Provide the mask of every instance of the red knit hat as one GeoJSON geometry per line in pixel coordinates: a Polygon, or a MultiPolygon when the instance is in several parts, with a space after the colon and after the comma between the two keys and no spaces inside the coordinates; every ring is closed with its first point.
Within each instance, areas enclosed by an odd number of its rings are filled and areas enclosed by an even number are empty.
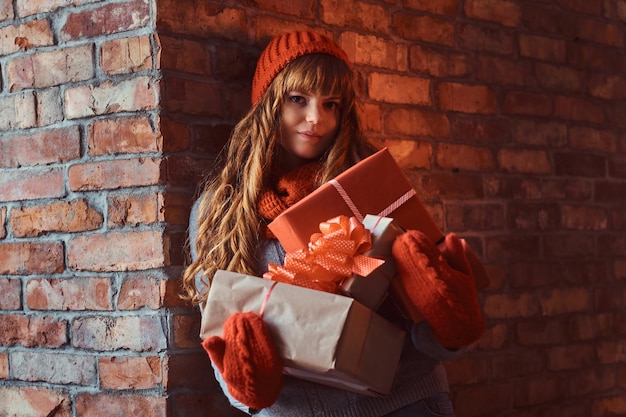
{"type": "Polygon", "coordinates": [[[278,399],[283,383],[283,365],[279,353],[261,316],[253,312],[239,312],[233,314],[226,320],[223,330],[223,337],[213,336],[205,339],[202,344],[225,381],[229,392],[235,399],[249,407],[259,410],[270,406],[278,399]]]}
{"type": "Polygon", "coordinates": [[[335,42],[326,36],[318,33],[307,31],[300,31],[283,34],[272,39],[262,53],[258,60],[254,77],[252,83],[252,104],[255,105],[260,99],[274,79],[283,68],[292,61],[304,55],[318,53],[323,53],[331,55],[341,60],[350,67],[350,63],[346,54],[335,42]]]}

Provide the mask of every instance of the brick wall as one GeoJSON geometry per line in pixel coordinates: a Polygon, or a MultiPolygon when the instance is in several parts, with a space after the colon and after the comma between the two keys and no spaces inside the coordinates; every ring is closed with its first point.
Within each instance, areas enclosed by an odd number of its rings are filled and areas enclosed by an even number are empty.
{"type": "Polygon", "coordinates": [[[482,340],[461,359],[447,364],[458,416],[626,416],[626,53],[626,0],[405,0],[365,1],[307,0],[246,2],[197,0],[0,0],[0,416],[234,416],[211,378],[205,356],[197,347],[198,313],[176,299],[177,280],[182,267],[186,219],[195,188],[249,102],[249,86],[256,57],[271,35],[290,29],[315,28],[334,36],[354,61],[367,136],[380,146],[388,146],[404,168],[442,228],[467,237],[489,268],[493,285],[481,295],[489,328],[482,340]]]}

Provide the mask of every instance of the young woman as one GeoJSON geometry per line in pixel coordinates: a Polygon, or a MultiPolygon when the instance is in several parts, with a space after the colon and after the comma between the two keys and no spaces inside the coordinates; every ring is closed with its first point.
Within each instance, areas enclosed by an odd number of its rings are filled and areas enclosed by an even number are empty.
{"type": "MultiPolygon", "coordinates": [[[[184,289],[189,300],[201,304],[206,300],[212,277],[216,270],[223,269],[261,277],[270,263],[283,265],[285,252],[266,226],[284,210],[374,151],[362,138],[355,102],[354,75],[345,52],[328,37],[314,32],[304,31],[284,34],[273,39],[260,56],[252,84],[252,108],[235,128],[222,161],[221,173],[207,184],[192,211],[190,226],[192,262],[183,275],[184,289]]],[[[373,398],[285,376],[284,385],[277,400],[270,406],[261,410],[252,410],[231,396],[227,384],[216,369],[216,376],[231,404],[248,413],[263,416],[332,416],[353,417],[453,416],[445,370],[440,362],[459,354],[464,346],[476,340],[484,329],[476,295],[474,269],[480,266],[465,242],[449,234],[440,250],[419,232],[409,231],[394,247],[394,255],[406,260],[398,268],[405,275],[421,271],[419,294],[414,299],[417,307],[426,311],[426,321],[407,324],[408,342],[404,350],[393,392],[384,398],[373,398]],[[442,257],[450,258],[456,272],[442,257]]]]}

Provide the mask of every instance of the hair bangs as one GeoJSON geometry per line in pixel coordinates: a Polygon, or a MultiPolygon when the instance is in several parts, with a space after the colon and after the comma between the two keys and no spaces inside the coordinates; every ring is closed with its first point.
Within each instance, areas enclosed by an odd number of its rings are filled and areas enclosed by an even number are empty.
{"type": "Polygon", "coordinates": [[[293,61],[287,66],[283,72],[285,74],[283,95],[290,91],[309,92],[315,92],[321,95],[326,96],[348,97],[352,96],[354,91],[353,80],[353,74],[349,67],[343,62],[337,58],[331,55],[321,53],[319,54],[311,54],[305,55],[293,61]]]}

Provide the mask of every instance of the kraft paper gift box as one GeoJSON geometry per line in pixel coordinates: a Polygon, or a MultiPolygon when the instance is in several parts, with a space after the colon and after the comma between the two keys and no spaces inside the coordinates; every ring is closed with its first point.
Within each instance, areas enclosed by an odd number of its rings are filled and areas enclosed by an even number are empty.
{"type": "Polygon", "coordinates": [[[391,392],[403,346],[405,334],[403,330],[387,321],[352,298],[236,273],[220,270],[214,276],[202,317],[200,336],[203,340],[210,336],[223,334],[223,324],[232,313],[250,311],[259,312],[263,303],[267,299],[263,314],[264,319],[284,362],[284,373],[306,380],[372,396],[382,396],[391,392]],[[268,290],[275,284],[268,298],[268,290]]]}
{"type": "Polygon", "coordinates": [[[444,237],[430,214],[422,204],[408,179],[386,148],[356,164],[285,211],[269,224],[269,228],[288,252],[306,248],[311,235],[317,231],[318,225],[322,222],[339,215],[355,216],[362,221],[367,214],[394,218],[404,229],[415,229],[424,232],[435,243],[444,237]]]}

